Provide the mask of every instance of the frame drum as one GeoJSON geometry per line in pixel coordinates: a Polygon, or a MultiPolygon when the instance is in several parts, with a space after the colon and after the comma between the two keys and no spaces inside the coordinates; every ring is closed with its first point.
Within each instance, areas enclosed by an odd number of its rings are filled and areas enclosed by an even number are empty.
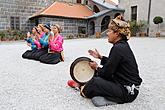
{"type": "Polygon", "coordinates": [[[71,64],[70,69],[70,74],[73,80],[80,84],[83,84],[90,80],[94,75],[95,71],[90,67],[89,62],[91,62],[91,59],[87,57],[80,57],[78,58],[71,64]]]}

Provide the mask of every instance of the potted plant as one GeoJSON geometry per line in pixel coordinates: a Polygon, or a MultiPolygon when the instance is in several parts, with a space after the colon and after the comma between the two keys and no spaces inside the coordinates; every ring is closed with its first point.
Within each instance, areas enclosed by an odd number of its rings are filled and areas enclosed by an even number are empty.
{"type": "Polygon", "coordinates": [[[5,40],[5,36],[6,36],[4,31],[0,31],[0,40],[3,41],[5,40]]]}
{"type": "Polygon", "coordinates": [[[137,23],[137,25],[139,36],[146,36],[146,32],[145,31],[147,27],[147,22],[144,20],[139,20],[137,23]]]}
{"type": "Polygon", "coordinates": [[[133,21],[129,21],[131,33],[131,36],[136,36],[137,30],[138,30],[137,23],[135,20],[133,21]]]}
{"type": "Polygon", "coordinates": [[[158,24],[163,23],[163,18],[159,16],[155,16],[157,17],[154,17],[153,21],[155,25],[156,23],[158,26],[157,32],[156,33],[156,37],[160,37],[160,33],[159,29],[160,25],[158,24]]]}

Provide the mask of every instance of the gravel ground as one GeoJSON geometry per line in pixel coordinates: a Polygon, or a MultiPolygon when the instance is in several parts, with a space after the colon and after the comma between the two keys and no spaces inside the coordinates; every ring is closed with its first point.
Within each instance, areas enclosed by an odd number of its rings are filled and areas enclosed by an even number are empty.
{"type": "Polygon", "coordinates": [[[37,61],[22,59],[21,55],[28,49],[25,42],[0,42],[0,52],[1,50],[0,59],[0,110],[101,110],[161,110],[165,110],[165,45],[165,38],[131,38],[129,41],[131,47],[134,52],[136,58],[139,66],[140,74],[143,80],[142,85],[140,89],[140,93],[137,98],[134,102],[125,104],[121,104],[110,106],[97,108],[92,104],[90,99],[87,99],[80,96],[78,92],[68,87],[66,83],[70,79],[69,69],[70,65],[77,57],[84,56],[90,57],[87,52],[88,49],[92,49],[96,48],[104,55],[108,55],[109,49],[113,46],[107,42],[107,39],[79,39],[65,40],[64,45],[65,62],[60,63],[56,65],[51,65],[43,64],[37,61]]]}

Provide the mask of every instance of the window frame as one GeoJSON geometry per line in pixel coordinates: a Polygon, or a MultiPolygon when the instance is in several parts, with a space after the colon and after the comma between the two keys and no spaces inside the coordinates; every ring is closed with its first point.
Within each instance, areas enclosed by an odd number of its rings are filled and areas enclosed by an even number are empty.
{"type": "Polygon", "coordinates": [[[11,16],[10,19],[10,28],[14,30],[20,30],[20,17],[16,16],[18,17],[11,16]]]}
{"type": "Polygon", "coordinates": [[[137,21],[137,5],[135,6],[131,6],[131,21],[135,21],[133,20],[137,21]]]}

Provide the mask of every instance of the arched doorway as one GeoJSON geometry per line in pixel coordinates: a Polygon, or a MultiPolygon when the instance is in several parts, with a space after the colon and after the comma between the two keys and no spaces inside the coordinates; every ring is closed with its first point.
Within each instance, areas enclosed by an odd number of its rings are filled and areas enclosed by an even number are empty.
{"type": "Polygon", "coordinates": [[[93,7],[93,12],[97,13],[101,11],[99,9],[95,4],[93,7]]]}
{"type": "Polygon", "coordinates": [[[121,13],[117,13],[114,15],[114,19],[115,18],[120,15],[121,15],[121,13]]]}
{"type": "Polygon", "coordinates": [[[88,0],[84,0],[84,4],[87,5],[88,5],[88,0]]]}
{"type": "Polygon", "coordinates": [[[106,31],[104,30],[108,29],[109,21],[110,23],[110,16],[105,16],[102,21],[101,24],[101,32],[106,31]]]}
{"type": "Polygon", "coordinates": [[[94,21],[91,21],[89,24],[89,35],[94,35],[95,33],[95,25],[94,21]]]}
{"type": "Polygon", "coordinates": [[[77,0],[77,3],[81,3],[81,0],[77,0]]]}

